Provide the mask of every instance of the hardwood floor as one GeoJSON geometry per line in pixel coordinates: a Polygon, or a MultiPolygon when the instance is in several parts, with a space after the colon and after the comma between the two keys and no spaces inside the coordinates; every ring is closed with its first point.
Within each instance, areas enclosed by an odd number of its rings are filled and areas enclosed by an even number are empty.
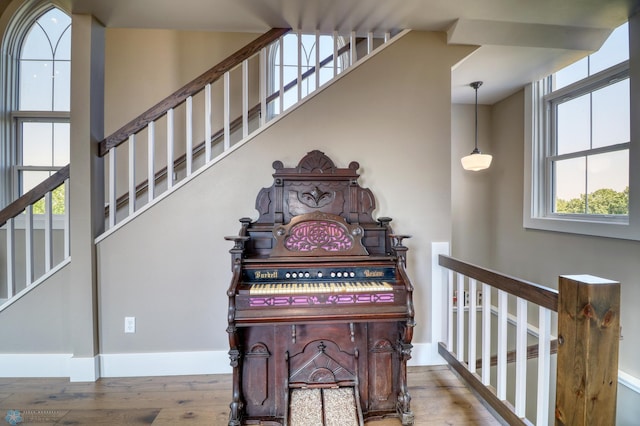
{"type": "MultiPolygon", "coordinates": [[[[11,416],[23,419],[19,426],[32,425],[208,425],[227,425],[231,383],[231,375],[201,375],[197,376],[146,377],[134,378],[105,378],[93,383],[71,383],[66,379],[20,379],[0,378],[0,425],[10,424],[11,416]]],[[[417,425],[500,425],[447,367],[409,367],[409,380],[413,409],[417,425]]],[[[395,419],[367,422],[371,426],[396,426],[401,424],[395,419]]]]}

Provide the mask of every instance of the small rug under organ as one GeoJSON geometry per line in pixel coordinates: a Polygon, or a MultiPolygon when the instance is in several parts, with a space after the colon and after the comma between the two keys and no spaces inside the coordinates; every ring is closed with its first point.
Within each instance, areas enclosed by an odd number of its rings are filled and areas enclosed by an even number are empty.
{"type": "Polygon", "coordinates": [[[341,388],[321,389],[294,389],[291,393],[289,426],[358,426],[359,424],[353,387],[342,387],[341,388]]]}

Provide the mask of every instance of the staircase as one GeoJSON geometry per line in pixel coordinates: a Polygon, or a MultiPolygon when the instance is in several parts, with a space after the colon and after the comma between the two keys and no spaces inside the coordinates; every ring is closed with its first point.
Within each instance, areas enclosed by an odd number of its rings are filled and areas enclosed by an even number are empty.
{"type": "MultiPolygon", "coordinates": [[[[355,33],[305,34],[287,29],[272,29],[158,103],[99,143],[99,155],[104,161],[106,194],[105,205],[105,231],[96,236],[96,244],[106,238],[203,172],[219,162],[342,75],[351,67],[391,39],[391,33],[380,34],[366,33],[361,37],[355,33]],[[241,91],[233,91],[232,81],[235,77],[241,79],[241,91]],[[311,45],[326,46],[305,56],[311,45]],[[257,81],[251,79],[255,69],[259,69],[257,81]],[[222,122],[222,126],[216,129],[213,124],[222,122]],[[178,134],[177,129],[184,129],[184,134],[178,134]]],[[[0,213],[0,313],[70,262],[70,221],[69,194],[70,170],[68,165],[5,208],[0,213]],[[54,206],[56,198],[62,200],[63,207],[54,206]]]]}

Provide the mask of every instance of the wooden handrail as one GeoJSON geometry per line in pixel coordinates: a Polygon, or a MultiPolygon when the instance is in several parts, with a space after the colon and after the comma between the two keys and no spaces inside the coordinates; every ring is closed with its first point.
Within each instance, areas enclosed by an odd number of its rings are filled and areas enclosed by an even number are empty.
{"type": "Polygon", "coordinates": [[[558,291],[547,287],[499,273],[495,271],[487,269],[444,255],[439,255],[439,265],[453,271],[461,273],[466,276],[487,284],[533,303],[544,307],[554,312],[558,311],[558,291]]]}
{"type": "MultiPolygon", "coordinates": [[[[232,120],[229,124],[230,131],[234,131],[241,127],[243,123],[243,117],[239,116],[232,120]]],[[[261,112],[261,104],[257,104],[250,108],[247,113],[248,119],[252,119],[261,112]]],[[[137,184],[135,189],[136,195],[143,193],[148,187],[148,178],[137,184]]],[[[116,203],[117,209],[128,203],[129,193],[127,192],[116,199],[116,203]]],[[[154,173],[154,180],[157,181],[165,177],[167,173],[167,167],[163,167],[154,173]]],[[[206,141],[201,141],[193,147],[192,155],[196,155],[205,149],[206,141]]],[[[224,128],[222,128],[213,133],[210,140],[214,143],[224,136],[224,128]]],[[[316,72],[315,64],[302,74],[301,80],[304,81],[316,72]]],[[[174,160],[174,169],[178,167],[186,161],[186,154],[183,154],[174,160]]],[[[283,92],[287,92],[298,84],[297,77],[284,86],[283,92]]],[[[277,99],[280,95],[279,89],[266,98],[267,104],[277,99]]],[[[338,56],[348,52],[351,46],[350,41],[337,51],[338,56]]],[[[329,63],[334,59],[332,54],[323,59],[319,64],[319,68],[321,68],[329,63]]],[[[356,38],[356,44],[367,39],[361,38],[356,38]]],[[[108,204],[105,208],[105,215],[108,215],[109,209],[108,204]]]]}
{"type": "Polygon", "coordinates": [[[25,208],[43,198],[47,192],[52,191],[62,184],[70,175],[70,169],[69,165],[66,165],[51,176],[46,179],[29,191],[0,211],[0,226],[3,226],[8,220],[17,216],[23,212],[25,208]]]}
{"type": "Polygon", "coordinates": [[[243,61],[249,58],[280,37],[291,30],[288,28],[275,28],[270,30],[234,53],[207,71],[158,103],[140,115],[100,142],[99,147],[99,155],[104,156],[110,149],[119,145],[128,139],[129,135],[137,133],[150,123],[165,114],[167,110],[174,108],[203,89],[206,85],[214,82],[243,61]]]}

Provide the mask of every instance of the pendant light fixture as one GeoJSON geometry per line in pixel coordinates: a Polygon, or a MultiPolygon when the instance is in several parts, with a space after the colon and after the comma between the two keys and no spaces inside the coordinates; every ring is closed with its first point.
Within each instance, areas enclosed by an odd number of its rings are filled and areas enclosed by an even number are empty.
{"type": "Polygon", "coordinates": [[[466,170],[477,171],[486,169],[490,166],[492,159],[491,155],[481,153],[478,148],[478,88],[484,83],[481,81],[471,82],[470,86],[475,89],[475,148],[470,154],[462,158],[461,159],[462,167],[466,170]]]}

